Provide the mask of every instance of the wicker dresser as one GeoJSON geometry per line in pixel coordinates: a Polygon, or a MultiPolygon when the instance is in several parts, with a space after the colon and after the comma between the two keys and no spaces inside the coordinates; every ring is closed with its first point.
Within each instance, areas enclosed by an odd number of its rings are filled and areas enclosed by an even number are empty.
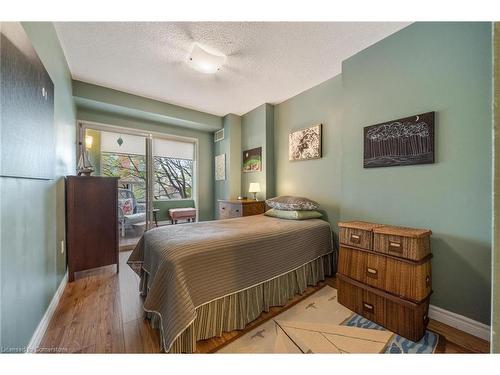
{"type": "Polygon", "coordinates": [[[340,246],[338,268],[338,299],[341,304],[372,321],[402,336],[414,341],[421,340],[428,322],[429,299],[432,292],[431,275],[430,230],[404,228],[357,221],[339,223],[340,233],[340,246]]]}

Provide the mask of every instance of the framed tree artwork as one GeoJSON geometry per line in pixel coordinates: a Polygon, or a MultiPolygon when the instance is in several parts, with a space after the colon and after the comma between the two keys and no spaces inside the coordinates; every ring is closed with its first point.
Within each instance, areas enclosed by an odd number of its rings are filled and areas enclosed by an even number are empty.
{"type": "Polygon", "coordinates": [[[384,167],[434,163],[434,124],[435,112],[428,112],[421,114],[395,120],[370,126],[364,127],[364,168],[384,167]]]}

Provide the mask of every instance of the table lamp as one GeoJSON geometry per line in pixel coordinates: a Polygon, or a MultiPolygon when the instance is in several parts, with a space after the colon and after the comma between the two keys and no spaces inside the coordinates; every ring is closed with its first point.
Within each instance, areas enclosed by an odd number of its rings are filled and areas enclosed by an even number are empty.
{"type": "Polygon", "coordinates": [[[260,192],[261,191],[259,183],[250,183],[249,188],[249,193],[253,193],[253,199],[256,200],[257,200],[256,193],[260,192]]]}

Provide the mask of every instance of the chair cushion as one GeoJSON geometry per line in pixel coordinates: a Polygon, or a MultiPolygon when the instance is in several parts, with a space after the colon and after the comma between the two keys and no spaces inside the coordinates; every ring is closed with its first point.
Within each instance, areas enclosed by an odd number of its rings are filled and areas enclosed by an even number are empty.
{"type": "Polygon", "coordinates": [[[124,215],[125,223],[130,224],[132,224],[140,222],[145,221],[146,217],[146,213],[138,213],[136,214],[124,215]]]}
{"type": "Polygon", "coordinates": [[[133,213],[133,198],[122,198],[118,199],[118,205],[122,211],[124,215],[129,215],[133,213]]]}

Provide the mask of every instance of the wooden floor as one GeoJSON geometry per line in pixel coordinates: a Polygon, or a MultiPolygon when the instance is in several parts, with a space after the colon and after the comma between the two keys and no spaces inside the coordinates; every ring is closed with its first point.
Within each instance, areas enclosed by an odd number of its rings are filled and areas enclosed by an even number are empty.
{"type": "MultiPolygon", "coordinates": [[[[138,292],[139,277],[125,264],[130,252],[120,252],[120,273],[116,275],[114,266],[78,274],[75,282],[68,284],[40,345],[40,352],[93,353],[159,353],[159,337],[157,331],[150,328],[148,321],[143,319],[142,308],[143,301],[138,292]]],[[[489,343],[473,336],[438,322],[431,320],[428,327],[446,338],[444,348],[446,353],[489,353],[489,343]]],[[[284,307],[277,307],[262,315],[243,330],[226,333],[222,337],[199,341],[197,345],[198,352],[209,353],[240,336],[248,330],[280,313],[327,284],[335,286],[335,278],[330,278],[318,286],[309,288],[303,296],[297,296],[284,307]]]]}

